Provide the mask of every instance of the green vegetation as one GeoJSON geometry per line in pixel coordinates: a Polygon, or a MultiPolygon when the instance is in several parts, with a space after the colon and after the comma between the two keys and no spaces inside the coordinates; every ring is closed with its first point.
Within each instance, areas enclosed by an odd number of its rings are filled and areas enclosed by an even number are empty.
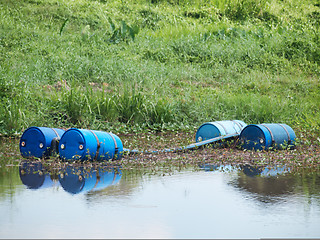
{"type": "Polygon", "coordinates": [[[106,130],[120,133],[144,131],[148,129],[160,131],[175,130],[193,130],[203,122],[216,120],[239,119],[247,123],[278,122],[287,123],[300,133],[299,137],[311,136],[318,137],[320,133],[320,90],[319,85],[320,65],[320,2],[315,0],[142,0],[135,1],[119,0],[80,0],[76,1],[54,0],[0,0],[0,135],[20,134],[28,126],[77,127],[106,130]]]}

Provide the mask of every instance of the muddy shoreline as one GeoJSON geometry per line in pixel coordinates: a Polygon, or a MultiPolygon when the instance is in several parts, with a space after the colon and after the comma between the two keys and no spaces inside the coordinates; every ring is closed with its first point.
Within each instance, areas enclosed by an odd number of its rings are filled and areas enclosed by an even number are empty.
{"type": "MultiPolygon", "coordinates": [[[[148,154],[124,154],[120,161],[86,162],[66,162],[62,161],[58,158],[51,157],[50,159],[33,159],[49,166],[55,169],[62,168],[67,165],[92,167],[97,166],[104,166],[109,167],[116,166],[120,166],[124,169],[135,169],[148,168],[154,171],[166,169],[180,169],[190,167],[197,167],[204,164],[227,165],[240,165],[247,164],[255,166],[269,166],[273,167],[280,166],[286,166],[292,171],[303,172],[307,171],[314,172],[320,171],[320,146],[316,141],[313,143],[298,143],[294,150],[258,151],[246,151],[239,148],[236,141],[226,143],[225,147],[208,145],[202,148],[190,151],[171,152],[148,154]]],[[[136,149],[142,151],[146,150],[151,151],[179,147],[194,143],[194,133],[189,132],[175,133],[150,133],[141,134],[125,134],[119,135],[125,148],[136,149]]],[[[1,167],[17,166],[22,161],[26,160],[21,157],[19,150],[19,139],[15,138],[1,138],[0,147],[1,167]]]]}

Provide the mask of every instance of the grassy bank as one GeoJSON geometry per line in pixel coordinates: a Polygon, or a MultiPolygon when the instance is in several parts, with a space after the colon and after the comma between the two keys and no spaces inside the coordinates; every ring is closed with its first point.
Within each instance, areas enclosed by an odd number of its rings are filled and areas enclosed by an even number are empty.
{"type": "Polygon", "coordinates": [[[153,0],[127,1],[123,0],[97,1],[32,0],[26,1],[0,0],[0,134],[5,135],[19,134],[29,126],[74,127],[97,129],[122,133],[155,130],[159,131],[176,130],[194,131],[201,123],[214,120],[239,119],[247,123],[282,122],[290,125],[299,133],[299,137],[310,136],[318,137],[320,133],[320,92],[319,83],[320,43],[319,34],[320,12],[319,2],[310,0],[262,0],[258,1],[246,0],[193,0],[153,0]]]}

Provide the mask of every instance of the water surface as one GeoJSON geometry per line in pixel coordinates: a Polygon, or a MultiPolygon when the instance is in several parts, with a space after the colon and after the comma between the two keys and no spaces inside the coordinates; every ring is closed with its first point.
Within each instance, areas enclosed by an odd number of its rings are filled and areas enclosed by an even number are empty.
{"type": "Polygon", "coordinates": [[[149,174],[143,171],[135,171],[107,168],[75,168],[71,166],[63,169],[53,169],[49,174],[40,162],[31,164],[22,162],[20,167],[0,168],[0,214],[0,238],[7,238],[277,238],[303,238],[320,237],[320,176],[316,174],[290,174],[286,168],[254,168],[249,165],[238,167],[207,165],[201,166],[197,172],[192,169],[179,172],[149,174]]]}

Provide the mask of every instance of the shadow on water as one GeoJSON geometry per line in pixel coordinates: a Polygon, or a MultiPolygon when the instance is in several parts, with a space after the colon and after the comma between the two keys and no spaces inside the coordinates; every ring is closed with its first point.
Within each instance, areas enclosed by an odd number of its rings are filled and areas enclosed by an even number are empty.
{"type": "Polygon", "coordinates": [[[78,167],[67,165],[67,166],[54,171],[49,171],[45,168],[41,162],[37,162],[23,161],[19,167],[19,173],[22,183],[30,189],[38,189],[57,186],[61,186],[66,192],[73,194],[86,193],[101,190],[110,186],[114,185],[119,182],[122,176],[121,169],[112,167],[106,168],[99,167],[91,168],[87,168],[82,166],[78,167]]]}

